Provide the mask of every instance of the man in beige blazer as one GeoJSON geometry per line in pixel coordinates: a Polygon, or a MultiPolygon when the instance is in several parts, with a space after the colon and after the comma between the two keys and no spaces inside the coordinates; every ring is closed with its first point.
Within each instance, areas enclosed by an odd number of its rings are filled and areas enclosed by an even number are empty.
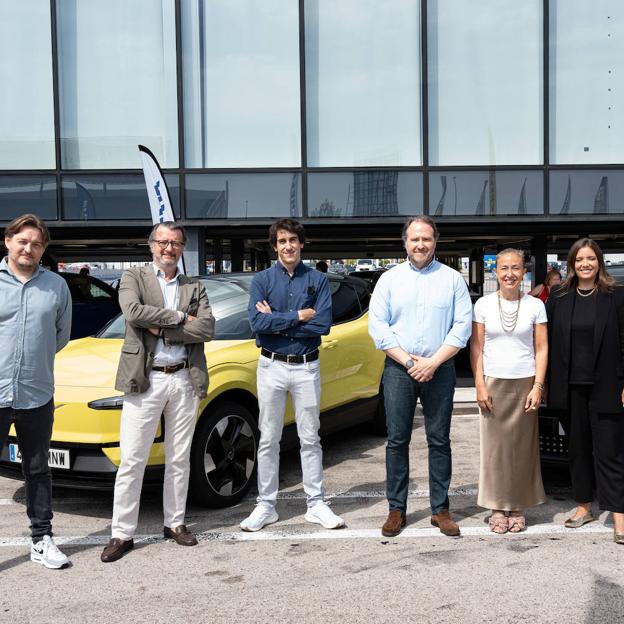
{"type": "Polygon", "coordinates": [[[121,418],[120,437],[121,462],[116,476],[111,538],[101,555],[102,562],[113,562],[132,549],[138,518],[140,497],[145,467],[161,416],[164,416],[166,461],[163,492],[164,536],[186,546],[198,544],[196,538],[185,526],[184,519],[189,478],[189,457],[199,401],[207,395],[208,376],[203,343],[213,338],[214,320],[205,290],[201,283],[182,274],[178,266],[186,241],[184,228],[174,222],[164,222],[154,226],[148,240],[153,258],[152,265],[128,269],[122,276],[119,292],[120,305],[126,321],[125,336],[117,373],[116,388],[125,393],[121,418]]]}

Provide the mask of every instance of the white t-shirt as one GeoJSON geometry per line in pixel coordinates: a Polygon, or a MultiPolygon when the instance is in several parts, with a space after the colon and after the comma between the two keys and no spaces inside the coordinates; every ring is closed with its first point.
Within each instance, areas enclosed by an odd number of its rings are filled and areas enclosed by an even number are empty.
{"type": "MultiPolygon", "coordinates": [[[[512,332],[505,332],[502,327],[498,304],[498,293],[494,292],[479,299],[474,305],[473,320],[485,326],[483,369],[484,375],[502,379],[516,379],[530,377],[535,374],[534,332],[534,324],[547,322],[546,310],[542,301],[537,298],[525,295],[521,299],[517,324],[512,332]]],[[[508,314],[514,314],[517,308],[517,301],[508,301],[501,297],[501,308],[508,314]]]]}

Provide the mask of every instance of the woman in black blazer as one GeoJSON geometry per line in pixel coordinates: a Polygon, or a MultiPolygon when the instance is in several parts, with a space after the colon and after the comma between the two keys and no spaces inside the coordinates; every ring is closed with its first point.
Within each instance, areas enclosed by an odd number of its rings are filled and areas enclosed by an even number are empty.
{"type": "Polygon", "coordinates": [[[552,409],[566,410],[569,415],[567,429],[570,469],[574,494],[578,507],[564,525],[570,528],[577,528],[593,520],[591,506],[596,488],[600,508],[614,512],[614,539],[619,545],[624,543],[624,291],[607,272],[601,250],[593,239],[584,238],[575,242],[569,252],[567,262],[567,278],[560,288],[552,293],[546,305],[549,325],[549,344],[548,405],[552,409]]]}

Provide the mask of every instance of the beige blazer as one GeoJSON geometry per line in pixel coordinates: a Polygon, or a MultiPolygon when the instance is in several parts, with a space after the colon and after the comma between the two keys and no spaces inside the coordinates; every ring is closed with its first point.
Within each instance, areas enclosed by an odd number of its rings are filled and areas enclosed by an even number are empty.
{"type": "Polygon", "coordinates": [[[134,267],[125,271],[121,279],[119,291],[119,302],[126,322],[125,337],[118,367],[115,388],[126,393],[143,393],[149,388],[149,375],[158,338],[147,330],[154,327],[161,328],[165,344],[186,344],[190,372],[195,393],[202,399],[207,395],[208,375],[203,342],[213,339],[215,322],[204,287],[199,281],[183,275],[179,277],[179,295],[178,309],[198,318],[180,325],[178,312],[165,308],[162,292],[152,264],[142,267],[134,267]]]}

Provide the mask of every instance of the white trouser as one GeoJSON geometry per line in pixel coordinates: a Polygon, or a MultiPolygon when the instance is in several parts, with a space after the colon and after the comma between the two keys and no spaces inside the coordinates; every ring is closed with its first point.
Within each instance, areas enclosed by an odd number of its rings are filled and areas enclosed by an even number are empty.
{"type": "Polygon", "coordinates": [[[165,427],[165,447],[166,463],[164,479],[163,498],[164,526],[174,528],[184,523],[189,476],[189,458],[199,400],[194,392],[188,368],[171,374],[154,371],[150,372],[150,388],[142,394],[125,394],[121,417],[120,440],[121,462],[116,476],[112,524],[112,537],[127,540],[133,538],[137,526],[141,491],[145,467],[161,416],[164,415],[165,427]]]}
{"type": "Polygon", "coordinates": [[[319,435],[320,385],[320,360],[301,364],[290,364],[260,356],[257,371],[260,440],[258,450],[258,502],[275,506],[279,485],[279,457],[284,418],[288,392],[292,397],[298,435],[300,442],[300,452],[304,490],[307,496],[307,503],[309,507],[324,500],[322,461],[322,452],[319,435]]]}

